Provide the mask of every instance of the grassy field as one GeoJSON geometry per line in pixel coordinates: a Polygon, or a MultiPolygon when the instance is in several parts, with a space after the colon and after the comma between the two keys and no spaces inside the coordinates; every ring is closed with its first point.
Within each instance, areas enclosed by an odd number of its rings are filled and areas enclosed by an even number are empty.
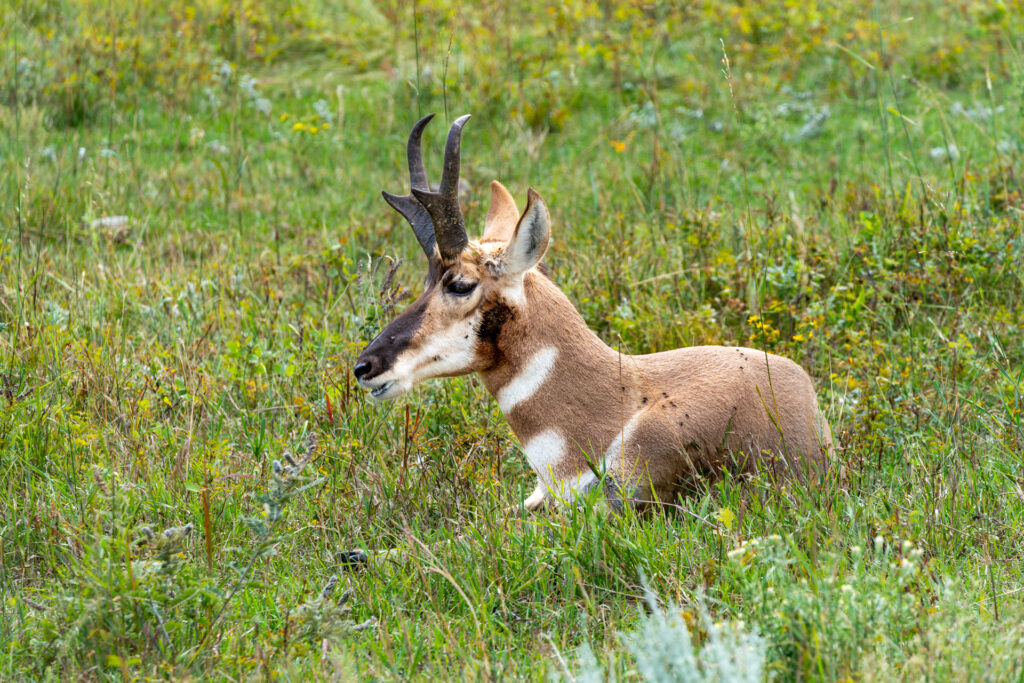
{"type": "Polygon", "coordinates": [[[701,0],[682,7],[625,1],[467,3],[319,0],[5,0],[0,18],[0,680],[145,680],[361,678],[700,680],[683,672],[689,642],[708,681],[773,676],[781,680],[1023,680],[1024,667],[1024,4],[1005,2],[752,2],[701,0]],[[679,513],[644,519],[611,516],[599,500],[509,523],[501,513],[532,490],[533,477],[495,403],[475,378],[432,382],[395,403],[372,406],[350,377],[354,356],[419,288],[426,264],[409,227],[380,200],[381,189],[405,192],[404,142],[413,121],[431,110],[441,119],[427,133],[427,168],[437,176],[446,123],[472,112],[462,145],[469,231],[481,230],[490,180],[500,178],[524,204],[527,186],[544,195],[553,216],[552,274],[603,340],[632,354],[702,343],[755,345],[794,358],[812,375],[841,447],[830,475],[810,485],[726,478],[679,502],[679,513]],[[402,561],[355,573],[336,565],[341,549],[411,547],[402,561]]]}

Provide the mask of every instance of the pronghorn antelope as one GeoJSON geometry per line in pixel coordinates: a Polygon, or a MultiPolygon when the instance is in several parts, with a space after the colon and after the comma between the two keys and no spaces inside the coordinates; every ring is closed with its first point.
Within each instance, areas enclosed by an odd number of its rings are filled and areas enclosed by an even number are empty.
{"type": "Polygon", "coordinates": [[[611,507],[671,501],[694,476],[730,470],[736,474],[770,468],[779,475],[820,471],[833,449],[830,427],[818,408],[812,381],[802,368],[790,360],[750,348],[702,346],[636,356],[623,355],[601,341],[539,264],[549,243],[550,217],[542,198],[531,189],[522,215],[506,188],[496,181],[491,183],[491,201],[480,240],[468,240],[458,197],[461,133],[469,115],[456,120],[448,133],[441,184],[435,192],[428,183],[421,153],[421,136],[432,114],[415,124],[406,146],[412,191],[403,197],[383,192],[384,199],[409,222],[429,261],[425,292],[363,349],[352,372],[376,401],[395,398],[426,379],[478,373],[511,425],[539,482],[523,506],[532,511],[554,497],[570,499],[602,480],[611,507]]]}

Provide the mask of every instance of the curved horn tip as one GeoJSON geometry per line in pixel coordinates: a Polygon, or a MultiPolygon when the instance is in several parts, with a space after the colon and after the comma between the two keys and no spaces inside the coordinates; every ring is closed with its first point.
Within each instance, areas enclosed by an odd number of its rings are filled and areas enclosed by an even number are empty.
{"type": "Polygon", "coordinates": [[[452,124],[449,133],[448,144],[450,144],[454,141],[461,141],[461,133],[465,124],[471,117],[471,115],[467,114],[456,119],[452,124]]]}
{"type": "Polygon", "coordinates": [[[435,113],[430,113],[415,124],[409,136],[407,147],[407,160],[410,176],[410,185],[414,187],[430,187],[423,161],[421,147],[422,132],[434,117],[435,113]]]}
{"type": "Polygon", "coordinates": [[[451,126],[446,143],[446,149],[445,154],[447,163],[449,148],[458,154],[461,144],[461,136],[462,130],[465,124],[472,116],[467,114],[456,119],[451,126]]]}
{"type": "Polygon", "coordinates": [[[472,116],[468,114],[458,118],[451,124],[446,143],[446,154],[449,147],[455,146],[458,147],[461,142],[461,136],[462,130],[465,124],[472,116]]]}
{"type": "Polygon", "coordinates": [[[423,117],[413,126],[412,133],[415,135],[421,134],[423,130],[431,121],[435,117],[435,113],[432,112],[423,117]]]}

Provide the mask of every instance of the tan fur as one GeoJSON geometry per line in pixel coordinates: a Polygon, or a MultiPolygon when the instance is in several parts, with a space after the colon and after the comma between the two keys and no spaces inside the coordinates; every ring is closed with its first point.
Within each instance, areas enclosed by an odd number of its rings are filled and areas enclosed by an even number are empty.
{"type": "Polygon", "coordinates": [[[784,358],[752,349],[713,346],[693,347],[640,356],[623,355],[608,347],[591,331],[563,293],[543,275],[530,271],[525,277],[526,305],[506,324],[498,341],[502,360],[480,374],[489,392],[496,395],[538,348],[554,345],[560,355],[541,393],[514,408],[506,417],[522,444],[540,431],[556,428],[572,446],[554,474],[567,480],[595,465],[605,468],[633,498],[650,499],[650,489],[662,500],[671,500],[689,477],[727,470],[750,472],[767,465],[780,476],[819,469],[833,448],[830,429],[817,407],[812,381],[798,365],[784,358]],[[632,419],[637,418],[636,427],[617,453],[604,453],[632,419]]]}
{"type": "Polygon", "coordinates": [[[498,242],[505,243],[510,240],[519,218],[519,212],[514,199],[501,182],[494,180],[491,184],[491,199],[488,213],[485,219],[485,227],[481,242],[498,242]]]}
{"type": "MultiPolygon", "coordinates": [[[[496,396],[538,476],[538,488],[524,504],[533,510],[553,493],[571,498],[598,481],[593,470],[603,470],[609,495],[614,501],[671,501],[693,478],[728,471],[743,473],[768,470],[777,475],[802,477],[821,470],[834,450],[830,428],[818,408],[812,381],[803,369],[788,359],[748,348],[703,346],[635,356],[617,353],[594,334],[564,294],[538,268],[549,237],[549,216],[541,198],[531,190],[524,214],[516,220],[514,202],[500,183],[494,183],[484,240],[469,243],[455,264],[446,267],[417,302],[388,328],[415,330],[396,358],[361,384],[390,399],[426,378],[479,372],[487,389],[496,396]],[[458,279],[480,283],[469,295],[459,297],[445,292],[446,284],[458,279]]],[[[379,338],[364,352],[368,361],[383,362],[388,340],[379,338]]]]}

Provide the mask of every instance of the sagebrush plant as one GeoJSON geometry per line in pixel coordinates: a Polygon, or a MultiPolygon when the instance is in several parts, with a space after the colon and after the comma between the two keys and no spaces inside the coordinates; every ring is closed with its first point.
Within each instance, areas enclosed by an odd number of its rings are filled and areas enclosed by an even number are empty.
{"type": "Polygon", "coordinates": [[[38,673],[58,678],[64,666],[101,666],[125,670],[142,662],[134,653],[141,640],[170,658],[181,636],[180,630],[218,602],[217,590],[196,573],[193,566],[186,561],[186,546],[195,526],[191,523],[154,532],[149,526],[129,528],[130,511],[127,487],[115,477],[93,468],[94,485],[87,494],[98,503],[88,531],[65,541],[70,545],[80,545],[77,559],[52,578],[58,589],[35,591],[35,600],[25,599],[31,610],[23,615],[23,636],[33,655],[38,673]]]}
{"type": "MultiPolygon", "coordinates": [[[[631,657],[637,673],[642,680],[652,683],[691,682],[755,683],[766,679],[765,665],[767,642],[755,631],[748,631],[743,623],[730,624],[714,623],[701,603],[699,622],[692,612],[684,611],[671,600],[665,607],[661,606],[657,597],[641,576],[646,612],[643,611],[634,631],[622,634],[620,638],[631,657]],[[703,645],[695,644],[690,625],[702,625],[703,645]]],[[[581,649],[578,673],[565,672],[571,680],[592,682],[617,680],[613,665],[603,666],[597,662],[589,643],[584,643],[581,649]]]]}
{"type": "MultiPolygon", "coordinates": [[[[387,2],[28,0],[0,4],[0,568],[0,679],[263,678],[547,678],[587,642],[608,676],[639,676],[624,634],[639,633],[646,588],[697,619],[689,625],[697,657],[708,648],[708,624],[739,624],[764,640],[764,675],[786,680],[1019,678],[1024,598],[1024,325],[1022,2],[641,3],[632,0],[498,3],[387,2]],[[489,181],[498,177],[519,197],[534,186],[548,201],[557,237],[546,259],[551,274],[604,341],[633,354],[704,343],[760,345],[798,361],[813,377],[840,447],[829,475],[812,482],[778,482],[765,475],[702,481],[665,516],[610,516],[597,500],[521,520],[507,514],[533,486],[518,446],[480,382],[464,379],[429,384],[395,405],[371,406],[350,378],[355,355],[420,287],[416,239],[379,198],[404,178],[403,141],[412,123],[432,110],[447,120],[473,112],[462,153],[467,225],[482,224],[489,181]],[[405,547],[401,562],[369,572],[342,573],[338,551],[405,547]]],[[[426,159],[438,159],[444,135],[426,135],[426,159]]]]}

